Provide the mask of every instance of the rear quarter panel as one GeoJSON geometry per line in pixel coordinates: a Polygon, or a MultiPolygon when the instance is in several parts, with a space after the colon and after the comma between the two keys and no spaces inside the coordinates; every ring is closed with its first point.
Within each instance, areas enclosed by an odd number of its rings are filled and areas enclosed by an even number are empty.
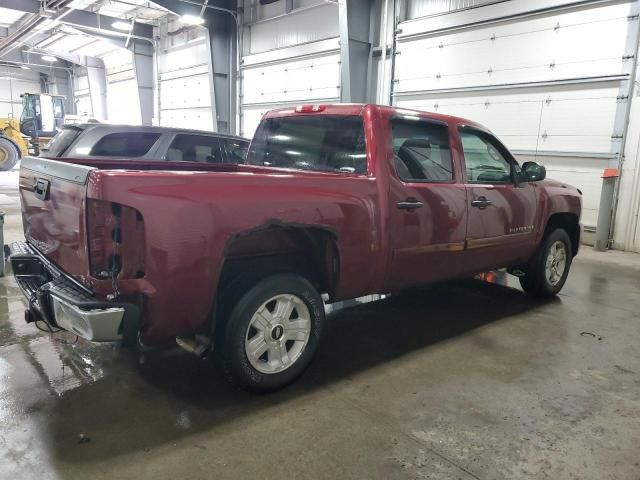
{"type": "MultiPolygon", "coordinates": [[[[375,289],[376,256],[371,255],[379,243],[377,193],[376,181],[372,177],[311,173],[202,172],[170,172],[96,171],[90,177],[87,197],[120,203],[137,209],[143,217],[145,232],[145,278],[121,281],[119,288],[122,293],[144,292],[148,299],[146,317],[150,322],[143,327],[145,340],[150,342],[196,330],[206,323],[212,309],[227,242],[240,233],[275,222],[306,224],[324,227],[337,233],[337,245],[340,257],[340,297],[352,297],[375,289]]],[[[111,286],[100,282],[94,286],[106,292],[111,286]]]]}

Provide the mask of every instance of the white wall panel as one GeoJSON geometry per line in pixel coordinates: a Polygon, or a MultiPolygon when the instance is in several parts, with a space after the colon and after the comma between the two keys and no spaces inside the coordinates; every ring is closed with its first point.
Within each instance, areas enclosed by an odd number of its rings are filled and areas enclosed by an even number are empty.
{"type": "Polygon", "coordinates": [[[242,126],[241,124],[242,131],[242,135],[251,138],[253,134],[258,126],[263,115],[273,107],[261,106],[249,106],[251,105],[243,107],[242,126]]]}
{"type": "Polygon", "coordinates": [[[535,161],[545,166],[547,170],[547,177],[559,181],[573,185],[583,191],[583,201],[582,224],[589,226],[595,226],[597,222],[598,209],[602,182],[600,177],[607,164],[606,160],[597,158],[540,156],[515,154],[520,163],[527,161],[535,161]]]}
{"type": "Polygon", "coordinates": [[[210,107],[203,107],[199,108],[194,108],[170,110],[163,110],[160,125],[162,126],[171,127],[204,130],[212,130],[213,121],[212,112],[210,107]]]}
{"type": "Polygon", "coordinates": [[[19,94],[28,93],[41,93],[41,88],[39,79],[39,75],[37,72],[4,66],[0,68],[0,117],[5,117],[12,116],[15,118],[19,118],[22,112],[22,100],[19,94]]]}
{"type": "Polygon", "coordinates": [[[90,117],[93,116],[93,110],[91,100],[91,98],[89,94],[80,95],[76,94],[75,98],[77,115],[81,115],[90,117]]]}
{"type": "Polygon", "coordinates": [[[439,14],[489,3],[496,3],[496,0],[407,0],[406,13],[407,19],[412,19],[429,15],[439,14]]]}
{"type": "Polygon", "coordinates": [[[483,26],[460,32],[424,38],[400,40],[396,65],[396,92],[532,82],[550,81],[563,79],[613,75],[628,73],[632,62],[621,59],[626,52],[629,7],[626,3],[580,11],[576,11],[504,24],[483,26]]]}
{"type": "Polygon", "coordinates": [[[252,136],[262,115],[268,110],[303,103],[338,102],[340,97],[339,27],[337,3],[314,0],[293,0],[293,10],[284,16],[285,2],[278,2],[272,5],[260,7],[260,20],[247,25],[245,29],[242,75],[241,135],[252,136]]]}
{"type": "Polygon", "coordinates": [[[330,52],[309,58],[300,58],[292,57],[273,64],[247,66],[243,70],[243,101],[242,112],[243,116],[241,134],[247,136],[252,136],[263,113],[271,109],[299,103],[338,102],[340,95],[340,69],[339,54],[335,52],[330,52]]]}
{"type": "Polygon", "coordinates": [[[160,72],[166,72],[177,71],[199,65],[207,65],[208,61],[208,53],[205,38],[195,43],[186,45],[182,45],[165,51],[160,60],[160,72]]]}
{"type": "Polygon", "coordinates": [[[90,93],[89,80],[85,70],[78,68],[75,73],[73,85],[74,89],[75,110],[77,115],[85,115],[90,117],[93,116],[93,111],[90,93]]]}
{"type": "Polygon", "coordinates": [[[603,82],[595,84],[574,85],[540,88],[447,94],[418,95],[410,97],[400,97],[397,102],[398,106],[430,111],[468,118],[484,125],[500,137],[510,149],[521,150],[615,153],[620,149],[619,143],[611,139],[619,103],[617,99],[621,82],[603,82]]]}
{"type": "MultiPolygon", "coordinates": [[[[534,158],[547,166],[550,177],[576,185],[584,192],[584,224],[596,225],[602,172],[621,150],[622,117],[627,105],[625,96],[633,61],[626,57],[634,53],[634,45],[629,41],[637,26],[637,18],[629,18],[632,4],[624,2],[582,6],[492,23],[491,18],[504,18],[563,2],[554,0],[527,2],[512,0],[459,12],[448,13],[400,23],[394,85],[394,104],[466,117],[486,125],[525,161],[534,158]]],[[[426,14],[426,8],[453,9],[444,1],[430,4],[426,2],[410,2],[408,15],[426,14]]]]}
{"type": "Polygon", "coordinates": [[[77,90],[88,90],[89,88],[89,82],[88,77],[85,73],[84,75],[76,75],[74,78],[74,89],[77,90]]]}
{"type": "Polygon", "coordinates": [[[136,78],[127,80],[115,82],[107,82],[107,118],[110,123],[117,123],[135,125],[141,125],[141,115],[136,78]]]}
{"type": "Polygon", "coordinates": [[[614,247],[640,252],[640,93],[638,89],[638,80],[640,80],[640,72],[636,72],[636,83],[635,90],[632,96],[632,101],[626,141],[624,152],[625,157],[621,173],[620,188],[614,233],[614,247]]]}
{"type": "Polygon", "coordinates": [[[249,40],[248,44],[250,49],[249,53],[253,54],[339,36],[338,23],[338,11],[337,4],[331,3],[325,3],[320,6],[298,11],[294,10],[288,15],[272,19],[263,20],[250,25],[249,40]]]}
{"type": "Polygon", "coordinates": [[[159,88],[158,123],[162,126],[166,126],[207,130],[213,130],[215,123],[212,112],[213,102],[213,93],[211,89],[210,61],[205,28],[194,28],[177,35],[168,35],[167,31],[177,31],[180,27],[179,23],[162,24],[161,31],[161,47],[157,54],[160,77],[159,88]]]}
{"type": "Polygon", "coordinates": [[[339,96],[340,71],[339,54],[333,54],[316,58],[297,60],[293,59],[289,62],[261,67],[248,68],[243,71],[244,87],[244,103],[263,103],[286,102],[302,99],[307,100],[339,96]]]}

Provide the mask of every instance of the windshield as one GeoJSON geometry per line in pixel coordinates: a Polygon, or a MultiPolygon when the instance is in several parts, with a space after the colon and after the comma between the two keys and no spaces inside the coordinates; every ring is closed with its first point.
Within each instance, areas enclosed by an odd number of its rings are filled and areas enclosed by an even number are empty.
{"type": "Polygon", "coordinates": [[[364,174],[367,172],[367,164],[363,121],[361,116],[312,115],[271,118],[265,119],[260,125],[251,144],[247,160],[248,164],[255,165],[318,171],[364,174]]]}
{"type": "Polygon", "coordinates": [[[47,157],[61,157],[83,130],[77,127],[65,127],[56,134],[53,138],[43,149],[43,151],[47,157]]]}

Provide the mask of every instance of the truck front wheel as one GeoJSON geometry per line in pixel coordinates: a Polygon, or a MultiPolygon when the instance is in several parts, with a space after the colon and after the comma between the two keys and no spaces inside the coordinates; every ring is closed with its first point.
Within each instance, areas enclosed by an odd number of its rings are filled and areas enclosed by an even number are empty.
{"type": "Polygon", "coordinates": [[[548,297],[556,295],[562,288],[568,275],[573,256],[570,238],[565,230],[561,228],[557,228],[544,238],[529,266],[526,270],[524,276],[520,278],[520,283],[523,289],[529,294],[540,297],[548,297]]]}
{"type": "Polygon", "coordinates": [[[318,292],[304,277],[292,274],[281,274],[269,277],[259,282],[246,292],[232,310],[227,324],[223,347],[222,358],[225,372],[230,381],[240,387],[248,390],[265,392],[281,388],[301,375],[309,364],[317,349],[324,321],[324,304],[318,292]]]}

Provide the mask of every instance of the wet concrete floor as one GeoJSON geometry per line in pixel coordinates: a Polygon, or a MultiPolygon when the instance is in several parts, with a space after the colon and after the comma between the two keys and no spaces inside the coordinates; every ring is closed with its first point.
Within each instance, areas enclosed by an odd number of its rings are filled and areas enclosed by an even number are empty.
{"type": "MultiPolygon", "coordinates": [[[[596,479],[640,479],[640,256],[616,252],[596,254],[586,246],[575,262],[568,283],[559,298],[545,302],[531,300],[518,289],[473,280],[392,297],[330,315],[319,354],[306,374],[293,386],[275,394],[257,396],[231,390],[214,366],[176,350],[151,358],[142,368],[114,345],[94,345],[62,336],[52,337],[23,322],[23,300],[11,276],[0,279],[0,479],[227,479],[263,478],[596,479]]],[[[18,172],[0,173],[0,210],[6,211],[5,242],[22,238],[15,184],[18,172]]]]}

